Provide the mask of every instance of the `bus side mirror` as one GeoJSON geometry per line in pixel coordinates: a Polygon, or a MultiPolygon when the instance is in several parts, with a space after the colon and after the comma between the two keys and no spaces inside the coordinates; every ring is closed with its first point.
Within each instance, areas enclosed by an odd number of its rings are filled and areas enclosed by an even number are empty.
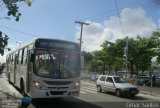
{"type": "Polygon", "coordinates": [[[31,54],[31,62],[34,62],[35,60],[35,54],[31,54]]]}

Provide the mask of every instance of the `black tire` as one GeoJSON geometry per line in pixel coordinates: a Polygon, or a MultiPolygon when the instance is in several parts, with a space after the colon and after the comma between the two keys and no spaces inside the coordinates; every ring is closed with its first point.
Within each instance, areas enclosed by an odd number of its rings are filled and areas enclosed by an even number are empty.
{"type": "Polygon", "coordinates": [[[100,85],[97,86],[97,91],[100,92],[102,92],[102,89],[100,85]]]}
{"type": "Polygon", "coordinates": [[[121,90],[117,89],[115,92],[116,96],[121,97],[121,90]]]}

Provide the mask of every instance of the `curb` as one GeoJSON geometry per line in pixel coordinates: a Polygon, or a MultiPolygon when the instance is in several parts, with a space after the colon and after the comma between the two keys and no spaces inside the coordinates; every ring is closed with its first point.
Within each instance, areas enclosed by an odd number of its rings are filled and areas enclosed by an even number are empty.
{"type": "Polygon", "coordinates": [[[145,95],[157,100],[160,100],[160,96],[158,96],[155,94],[148,93],[146,92],[140,91],[139,94],[145,95]]]}
{"type": "Polygon", "coordinates": [[[141,93],[138,93],[138,96],[141,96],[146,98],[153,99],[159,101],[160,101],[160,97],[147,94],[143,93],[139,92],[141,93]]]}

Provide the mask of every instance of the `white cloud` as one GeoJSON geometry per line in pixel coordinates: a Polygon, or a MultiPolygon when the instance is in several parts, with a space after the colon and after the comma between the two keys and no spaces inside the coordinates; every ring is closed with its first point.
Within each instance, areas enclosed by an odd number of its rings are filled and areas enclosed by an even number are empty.
{"type": "MultiPolygon", "coordinates": [[[[117,38],[118,39],[126,37],[127,36],[135,38],[137,35],[144,36],[151,36],[149,35],[153,32],[152,31],[156,30],[156,26],[153,22],[150,17],[147,17],[145,12],[144,10],[140,8],[135,9],[127,8],[126,8],[122,10],[120,14],[120,17],[123,27],[126,36],[125,37],[123,33],[120,24],[120,22],[118,17],[112,16],[102,24],[94,22],[90,22],[92,23],[88,26],[84,26],[83,31],[83,39],[82,39],[84,43],[82,45],[82,50],[88,51],[92,51],[101,49],[100,45],[106,40],[114,42],[117,38]]],[[[76,35],[76,39],[79,38],[79,32],[77,32],[76,35]]]]}
{"type": "MultiPolygon", "coordinates": [[[[125,9],[124,8],[120,14],[120,16],[122,24],[125,34],[126,35],[134,38],[135,37],[138,35],[145,36],[149,36],[152,32],[152,31],[156,29],[156,25],[152,22],[151,18],[147,17],[144,10],[140,8],[136,9],[126,8],[125,9]]],[[[111,28],[116,36],[119,36],[120,38],[124,37],[124,34],[122,33],[122,29],[120,25],[120,21],[119,21],[118,17],[111,17],[107,22],[106,20],[107,24],[107,27],[111,28]]]]}
{"type": "MultiPolygon", "coordinates": [[[[109,40],[113,38],[113,34],[111,30],[108,28],[106,28],[102,25],[98,23],[94,23],[93,21],[93,23],[87,26],[84,26],[83,33],[83,39],[82,37],[83,42],[82,46],[82,50],[89,51],[99,50],[100,49],[100,45],[106,40],[109,40]]],[[[79,36],[80,32],[77,32],[76,34],[76,38],[77,40],[80,36],[80,34],[79,36]]]]}

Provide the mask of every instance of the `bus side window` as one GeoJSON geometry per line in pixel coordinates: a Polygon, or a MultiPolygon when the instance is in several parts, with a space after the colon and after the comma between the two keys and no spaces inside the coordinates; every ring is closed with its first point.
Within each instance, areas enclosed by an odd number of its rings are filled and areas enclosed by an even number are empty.
{"type": "Polygon", "coordinates": [[[22,50],[23,49],[19,50],[18,61],[17,59],[18,64],[22,65],[21,64],[22,56],[22,50]]]}
{"type": "Polygon", "coordinates": [[[14,56],[12,52],[11,57],[11,64],[14,64],[14,56]]]}
{"type": "Polygon", "coordinates": [[[26,46],[23,51],[23,59],[22,64],[25,65],[26,65],[27,59],[27,50],[28,50],[26,46]]]}

